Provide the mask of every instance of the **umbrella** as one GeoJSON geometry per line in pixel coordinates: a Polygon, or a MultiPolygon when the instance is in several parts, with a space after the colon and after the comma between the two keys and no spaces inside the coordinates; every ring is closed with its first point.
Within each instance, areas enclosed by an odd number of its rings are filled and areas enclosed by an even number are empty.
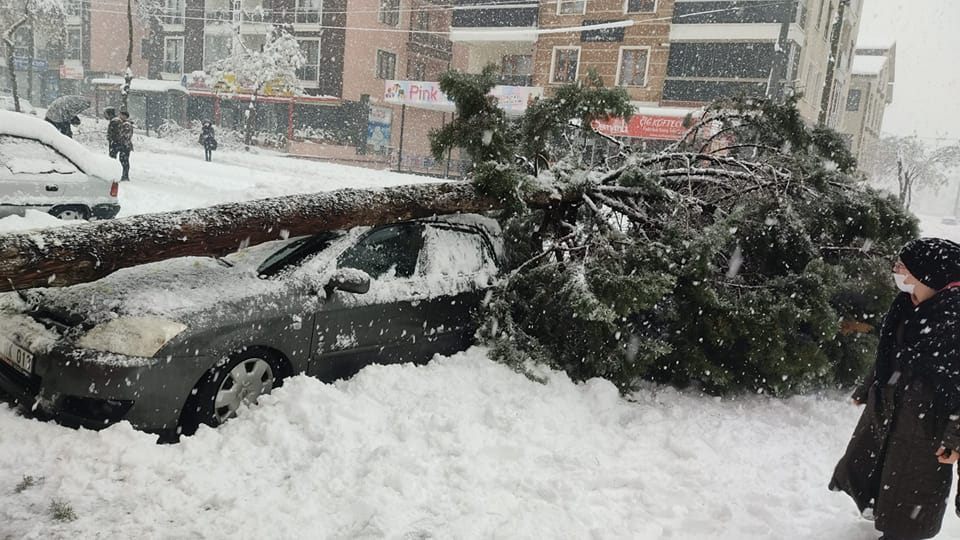
{"type": "Polygon", "coordinates": [[[74,95],[66,95],[58,98],[51,103],[47,110],[45,118],[46,120],[59,123],[68,122],[82,111],[90,107],[90,101],[85,97],[74,95]]]}

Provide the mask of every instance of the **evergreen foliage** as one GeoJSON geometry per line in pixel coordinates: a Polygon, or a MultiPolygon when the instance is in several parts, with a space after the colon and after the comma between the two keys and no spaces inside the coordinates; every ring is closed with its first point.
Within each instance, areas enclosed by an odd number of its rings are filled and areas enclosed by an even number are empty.
{"type": "MultiPolygon", "coordinates": [[[[600,90],[590,83],[565,87],[530,107],[524,117],[501,128],[514,132],[501,138],[509,148],[478,162],[473,179],[482,190],[517,203],[503,221],[511,273],[488,304],[481,333],[493,346],[494,357],[529,374],[531,361],[566,370],[576,381],[603,376],[627,392],[643,379],[700,387],[712,393],[747,391],[786,395],[831,385],[852,384],[872,361],[879,323],[895,292],[888,275],[898,247],[917,234],[916,220],[902,211],[896,200],[862,185],[854,160],[836,132],[805,126],[793,99],[785,103],[740,99],[714,103],[701,117],[689,119],[690,130],[685,138],[658,154],[635,154],[611,141],[613,165],[590,169],[582,161],[583,144],[552,145],[556,140],[582,141],[590,119],[630,110],[624,95],[592,99],[600,90]],[[548,208],[529,209],[522,204],[526,190],[548,187],[557,193],[558,204],[548,208]],[[542,154],[550,169],[529,166],[542,154]],[[501,159],[513,152],[520,160],[501,159]]],[[[474,98],[487,93],[482,87],[460,94],[474,98]]],[[[462,112],[458,121],[469,126],[472,119],[462,112]]]]}

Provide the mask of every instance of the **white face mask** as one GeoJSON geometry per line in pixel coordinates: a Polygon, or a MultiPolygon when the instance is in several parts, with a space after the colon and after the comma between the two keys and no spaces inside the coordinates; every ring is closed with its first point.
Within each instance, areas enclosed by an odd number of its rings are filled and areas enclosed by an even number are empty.
{"type": "Polygon", "coordinates": [[[906,284],[905,280],[907,276],[898,273],[894,273],[893,276],[896,283],[897,288],[902,291],[908,293],[912,294],[914,292],[915,286],[914,284],[906,284]]]}

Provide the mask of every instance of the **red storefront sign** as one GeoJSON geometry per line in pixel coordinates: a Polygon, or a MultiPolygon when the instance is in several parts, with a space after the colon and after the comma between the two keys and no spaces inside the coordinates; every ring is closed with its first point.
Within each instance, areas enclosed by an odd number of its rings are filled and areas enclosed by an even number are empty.
{"type": "Polygon", "coordinates": [[[616,137],[626,137],[648,139],[679,140],[686,133],[687,129],[684,125],[684,117],[640,114],[635,114],[627,120],[620,118],[611,118],[604,120],[596,120],[591,124],[594,130],[605,135],[616,137]]]}

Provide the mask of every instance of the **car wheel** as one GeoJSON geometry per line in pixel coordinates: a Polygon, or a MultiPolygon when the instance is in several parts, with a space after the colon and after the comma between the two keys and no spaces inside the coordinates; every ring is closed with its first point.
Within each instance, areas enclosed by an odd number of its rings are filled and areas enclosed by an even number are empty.
{"type": "Polygon", "coordinates": [[[84,207],[78,206],[65,206],[61,207],[56,207],[49,212],[55,217],[62,220],[84,220],[89,218],[89,212],[84,207]]]}
{"type": "Polygon", "coordinates": [[[231,357],[227,362],[210,370],[203,378],[197,386],[194,393],[188,401],[181,416],[181,433],[188,435],[193,433],[201,423],[215,427],[235,416],[242,405],[255,403],[259,396],[270,393],[272,389],[281,385],[283,374],[281,361],[274,354],[261,350],[248,350],[231,357]]]}

